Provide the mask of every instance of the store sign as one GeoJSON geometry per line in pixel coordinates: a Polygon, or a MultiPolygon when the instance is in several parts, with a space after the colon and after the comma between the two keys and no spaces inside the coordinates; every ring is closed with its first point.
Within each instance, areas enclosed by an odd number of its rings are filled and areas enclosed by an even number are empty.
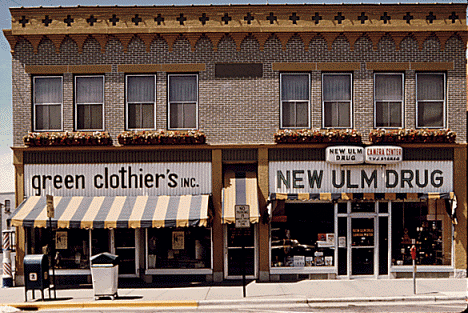
{"type": "Polygon", "coordinates": [[[403,161],[403,148],[396,146],[370,146],[365,148],[365,162],[372,164],[387,164],[398,163],[403,161]]]}
{"type": "Polygon", "coordinates": [[[307,161],[303,162],[288,161],[284,162],[269,162],[269,183],[270,193],[398,193],[408,193],[449,192],[453,191],[453,161],[405,161],[384,166],[377,165],[359,166],[350,166],[333,164],[321,161],[307,161]]]}
{"type": "Polygon", "coordinates": [[[41,165],[25,165],[24,180],[26,196],[44,196],[48,194],[56,196],[132,196],[145,195],[149,196],[166,195],[187,195],[208,194],[212,193],[211,184],[211,162],[201,162],[195,163],[184,162],[180,163],[149,163],[101,164],[63,164],[41,165]]]}
{"type": "Polygon", "coordinates": [[[326,161],[333,164],[357,164],[364,163],[364,153],[365,149],[363,147],[355,146],[332,146],[326,148],[326,161]]]}

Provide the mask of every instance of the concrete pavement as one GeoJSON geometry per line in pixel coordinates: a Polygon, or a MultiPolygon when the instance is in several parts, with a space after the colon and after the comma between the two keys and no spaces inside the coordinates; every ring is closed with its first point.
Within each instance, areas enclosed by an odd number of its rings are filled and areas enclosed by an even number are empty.
{"type": "Polygon", "coordinates": [[[149,288],[144,285],[133,285],[121,282],[118,291],[119,298],[112,300],[104,298],[95,301],[93,290],[89,285],[75,288],[57,289],[57,300],[48,300],[48,292],[46,292],[46,301],[37,300],[41,293],[36,290],[36,300],[33,301],[29,290],[27,303],[24,298],[24,287],[0,288],[0,303],[4,308],[0,307],[0,311],[8,312],[6,308],[29,309],[68,309],[110,307],[195,307],[223,305],[251,305],[265,303],[278,304],[342,302],[413,301],[432,301],[465,300],[467,296],[467,279],[417,279],[417,293],[413,293],[413,279],[364,279],[342,280],[305,280],[294,282],[249,282],[246,288],[246,298],[243,297],[242,284],[238,282],[210,283],[195,283],[182,286],[173,284],[158,286],[154,284],[149,288]]]}

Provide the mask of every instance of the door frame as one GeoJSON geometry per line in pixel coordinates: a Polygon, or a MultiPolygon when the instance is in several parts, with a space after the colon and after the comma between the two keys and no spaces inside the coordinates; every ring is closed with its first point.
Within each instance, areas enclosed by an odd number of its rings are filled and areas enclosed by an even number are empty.
{"type": "MultiPolygon", "coordinates": [[[[138,278],[139,276],[139,264],[140,246],[139,241],[140,243],[140,231],[137,229],[133,229],[135,236],[135,264],[134,262],[135,268],[135,273],[133,274],[119,274],[118,276],[122,278],[138,278]]],[[[110,249],[112,254],[116,254],[116,249],[117,249],[115,241],[115,229],[110,229],[110,249]]]]}
{"type": "MultiPolygon", "coordinates": [[[[242,275],[229,275],[228,258],[228,249],[229,251],[228,242],[228,224],[223,224],[223,235],[224,241],[223,239],[224,271],[224,278],[228,280],[235,280],[242,279],[242,275]]],[[[254,238],[254,275],[246,275],[246,279],[257,279],[258,275],[258,224],[253,224],[254,238]]]]}
{"type": "Polygon", "coordinates": [[[353,278],[366,277],[373,278],[377,278],[379,269],[379,249],[378,245],[379,241],[378,220],[376,213],[351,213],[348,218],[348,225],[349,229],[348,234],[348,273],[349,277],[353,278]],[[374,236],[374,241],[373,246],[359,247],[352,247],[352,221],[355,219],[372,219],[374,224],[373,230],[374,236]],[[367,249],[372,247],[373,251],[373,274],[362,274],[354,275],[352,265],[353,267],[352,261],[353,251],[357,249],[367,249]]]}

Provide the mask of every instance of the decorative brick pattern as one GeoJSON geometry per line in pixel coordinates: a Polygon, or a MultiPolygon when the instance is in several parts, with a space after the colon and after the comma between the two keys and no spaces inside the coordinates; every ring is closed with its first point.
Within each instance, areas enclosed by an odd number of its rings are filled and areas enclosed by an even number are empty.
{"type": "MultiPolygon", "coordinates": [[[[291,37],[283,50],[281,41],[274,35],[267,38],[262,51],[257,39],[246,34],[238,49],[234,40],[228,35],[223,37],[215,47],[209,38],[201,37],[193,48],[187,37],[179,36],[172,45],[172,52],[166,40],[156,37],[147,47],[144,41],[136,36],[127,43],[123,43],[115,36],[107,42],[103,54],[101,44],[91,36],[84,40],[82,54],[77,44],[70,38],[64,40],[60,47],[60,53],[56,54],[56,48],[50,40],[41,40],[36,55],[29,41],[20,40],[16,45],[13,57],[13,121],[14,146],[22,145],[22,137],[32,130],[31,75],[25,74],[24,65],[112,65],[112,73],[94,73],[105,75],[105,127],[114,139],[125,129],[125,73],[117,72],[118,64],[163,64],[204,63],[207,70],[199,72],[199,129],[205,133],[209,144],[247,144],[274,143],[274,134],[280,126],[280,97],[279,72],[271,70],[274,62],[361,62],[361,69],[353,72],[353,124],[356,130],[363,134],[363,140],[367,140],[367,135],[374,126],[373,87],[373,71],[366,69],[365,62],[454,62],[454,69],[447,71],[447,127],[457,132],[457,142],[466,142],[466,63],[464,42],[455,35],[448,39],[443,50],[438,38],[434,36],[427,37],[420,51],[417,40],[409,36],[402,39],[398,48],[392,37],[386,35],[378,42],[376,51],[372,41],[366,36],[358,37],[351,50],[351,44],[345,36],[337,36],[329,51],[326,39],[319,36],[313,37],[306,50],[303,39],[299,35],[291,37]],[[215,64],[227,62],[263,63],[263,78],[215,79],[215,64]]],[[[322,110],[321,87],[322,71],[311,71],[311,127],[322,127],[322,110]]],[[[415,128],[415,70],[405,70],[405,128],[415,128]]],[[[167,72],[157,72],[157,107],[156,128],[167,129],[167,72]]],[[[64,131],[74,131],[74,118],[73,75],[67,72],[64,76],[64,104],[63,111],[64,131]]]]}

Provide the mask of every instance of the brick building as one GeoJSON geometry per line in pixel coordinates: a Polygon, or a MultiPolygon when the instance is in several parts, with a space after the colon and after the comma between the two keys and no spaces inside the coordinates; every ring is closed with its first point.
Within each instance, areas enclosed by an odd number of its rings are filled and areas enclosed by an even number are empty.
{"type": "Polygon", "coordinates": [[[19,205],[11,221],[17,230],[17,281],[22,282],[22,256],[31,253],[53,253],[58,275],[89,276],[89,256],[108,250],[121,256],[120,275],[148,280],[177,276],[217,281],[240,278],[245,260],[247,276],[263,280],[372,276],[394,278],[412,275],[410,248],[416,245],[419,276],[466,277],[467,254],[466,157],[466,4],[361,5],[337,5],[273,5],[11,8],[12,30],[3,30],[12,50],[14,162],[16,173],[16,201],[19,205]],[[55,212],[52,224],[56,236],[49,237],[45,195],[53,195],[55,212]],[[235,227],[235,208],[249,208],[249,228],[235,227]]]}

